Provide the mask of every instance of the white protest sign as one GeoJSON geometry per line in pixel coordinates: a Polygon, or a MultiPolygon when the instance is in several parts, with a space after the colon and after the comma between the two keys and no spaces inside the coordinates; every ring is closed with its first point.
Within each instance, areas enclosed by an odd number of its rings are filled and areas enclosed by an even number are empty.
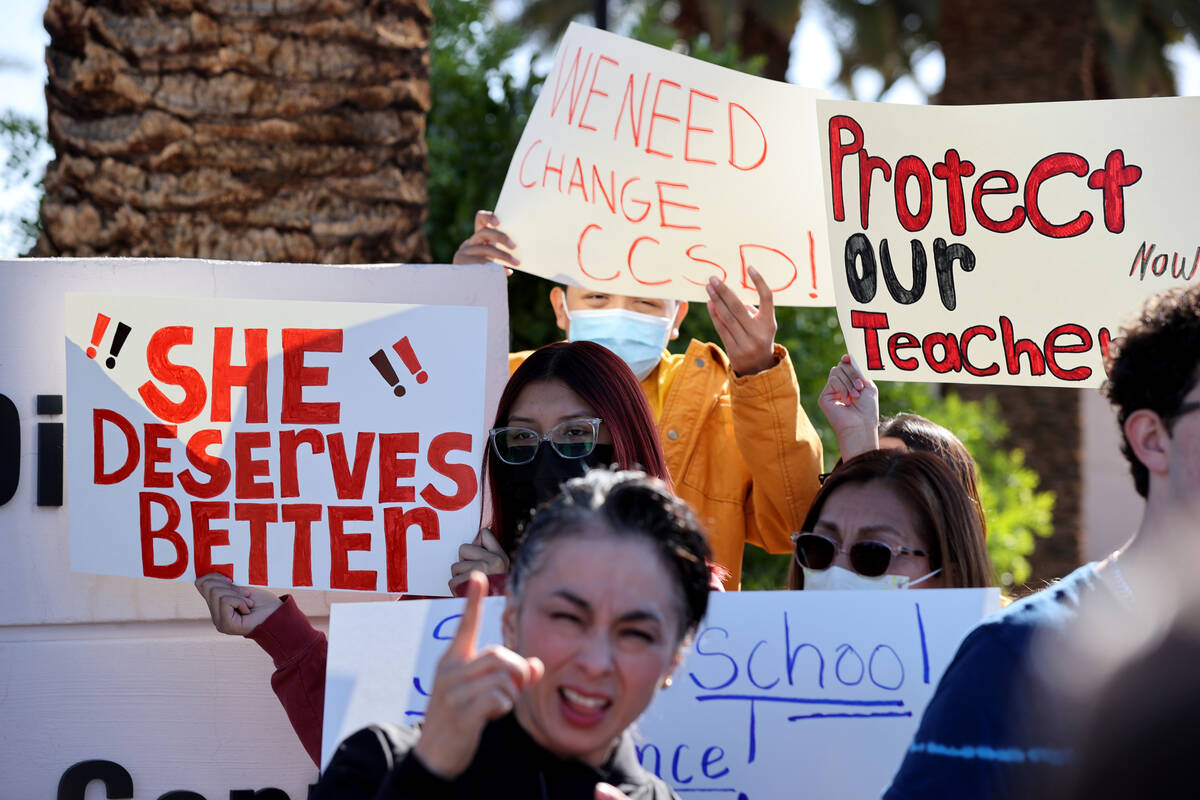
{"type": "MultiPolygon", "coordinates": [[[[66,294],[75,293],[192,298],[197,304],[218,298],[463,305],[487,309],[485,416],[490,416],[507,377],[508,323],[504,273],[495,266],[254,264],[183,259],[0,259],[0,487],[0,526],[6,551],[0,562],[0,685],[20,688],[0,695],[0,797],[81,800],[109,795],[144,800],[168,796],[224,800],[254,796],[260,800],[302,800],[317,773],[270,688],[271,658],[253,643],[215,631],[204,601],[190,583],[70,572],[68,517],[80,499],[65,488],[64,436],[75,421],[67,419],[66,294]]],[[[323,628],[331,592],[297,589],[291,595],[316,626],[323,628]]],[[[111,318],[92,367],[104,371],[121,316],[111,318]]],[[[137,324],[133,324],[113,372],[136,360],[137,324]]],[[[388,356],[410,390],[418,387],[392,350],[388,356]]],[[[362,386],[388,392],[388,382],[378,376],[362,386]]],[[[304,400],[321,400],[319,388],[304,387],[304,400]]],[[[305,361],[315,367],[330,353],[312,353],[305,361]]]]}
{"type": "MultiPolygon", "coordinates": [[[[877,798],[899,765],[924,708],[964,634],[985,614],[999,607],[997,590],[959,589],[900,592],[747,592],[712,595],[707,617],[668,689],[660,691],[636,727],[641,764],[664,779],[679,793],[714,793],[753,799],[795,797],[877,798]]],[[[321,763],[327,765],[340,740],[371,722],[412,723],[423,716],[440,656],[455,631],[464,600],[337,604],[332,608],[321,763]]],[[[487,600],[481,642],[499,642],[500,597],[487,600]]]]}
{"type": "Polygon", "coordinates": [[[496,210],[503,229],[515,240],[521,269],[560,282],[618,294],[707,301],[705,285],[710,276],[723,277],[747,302],[758,302],[747,268],[753,266],[764,276],[779,305],[826,306],[834,304],[820,198],[820,170],[815,129],[815,90],[750,76],[572,22],[558,47],[554,67],[544,84],[509,167],[496,210]]]}
{"type": "Polygon", "coordinates": [[[1103,379],[1102,353],[1117,327],[1146,297],[1174,285],[1197,281],[1200,254],[1195,187],[1200,184],[1200,153],[1195,146],[1195,132],[1200,126],[1200,98],[1153,99],[961,107],[923,107],[818,100],[826,211],[840,321],[851,353],[872,378],[1079,387],[1099,385],[1103,379]]]}
{"type": "Polygon", "coordinates": [[[484,388],[487,310],[483,307],[88,295],[67,295],[67,470],[73,571],[178,580],[220,570],[240,584],[447,595],[448,565],[456,560],[458,546],[474,537],[480,518],[479,470],[486,426],[484,388]]]}

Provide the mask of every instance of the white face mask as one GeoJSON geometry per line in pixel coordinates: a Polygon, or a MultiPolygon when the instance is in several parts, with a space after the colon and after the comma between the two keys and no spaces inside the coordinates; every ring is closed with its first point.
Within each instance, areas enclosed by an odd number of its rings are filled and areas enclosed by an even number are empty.
{"type": "Polygon", "coordinates": [[[803,566],[804,590],[871,590],[911,588],[941,572],[941,567],[914,580],[902,575],[888,574],[872,577],[865,576],[838,566],[831,566],[824,570],[814,570],[803,566]]]}
{"type": "Polygon", "coordinates": [[[570,341],[591,341],[607,348],[624,360],[639,381],[649,375],[661,358],[669,337],[673,319],[620,309],[581,309],[572,311],[566,309],[564,299],[564,311],[570,322],[568,337],[570,341]]]}

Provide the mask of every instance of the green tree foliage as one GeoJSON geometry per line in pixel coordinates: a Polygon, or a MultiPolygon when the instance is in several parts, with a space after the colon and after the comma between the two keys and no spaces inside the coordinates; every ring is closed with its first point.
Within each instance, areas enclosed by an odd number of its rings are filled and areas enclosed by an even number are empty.
{"type": "MultiPolygon", "coordinates": [[[[429,237],[435,260],[448,263],[459,243],[471,233],[475,209],[493,207],[511,157],[544,77],[527,68],[528,81],[518,81],[511,54],[520,51],[522,32],[496,19],[484,0],[435,0],[432,69],[434,105],[429,118],[430,185],[429,237]]],[[[1048,534],[1053,495],[1036,491],[1037,475],[1024,466],[1020,452],[1002,449],[1003,425],[988,405],[964,401],[951,394],[941,398],[930,384],[890,383],[879,386],[883,414],[914,411],[946,425],[961,437],[980,464],[985,511],[989,521],[989,545],[999,578],[1007,585],[1020,584],[1029,573],[1025,556],[1032,551],[1034,537],[1048,534]]],[[[846,350],[834,309],[779,308],[777,340],[790,350],[800,383],[803,406],[823,438],[828,466],[838,459],[836,440],[815,403],[831,368],[846,350]]],[[[551,283],[517,271],[508,284],[513,349],[528,349],[560,338],[546,300],[551,283]]],[[[758,74],[762,67],[762,58],[744,59],[735,46],[714,49],[706,37],[683,42],[655,4],[646,4],[630,33],[634,38],[724,66],[758,74]]],[[[789,558],[748,547],[742,574],[745,588],[778,588],[783,585],[789,558]]],[[[708,311],[697,306],[690,312],[672,349],[680,352],[692,338],[718,342],[708,311]]],[[[531,48],[523,57],[528,68],[534,55],[531,48]]]]}
{"type": "MultiPolygon", "coordinates": [[[[33,172],[42,161],[40,157],[48,145],[45,129],[39,122],[27,116],[9,110],[0,112],[0,152],[7,154],[0,168],[0,191],[16,192],[32,184],[40,197],[43,178],[33,172]]],[[[3,253],[4,257],[12,257],[25,252],[33,246],[40,231],[37,202],[31,201],[15,208],[0,210],[0,228],[5,228],[10,237],[5,246],[11,252],[3,253]]]]}
{"type": "MultiPolygon", "coordinates": [[[[1183,40],[1188,33],[1200,39],[1200,3],[1174,0],[1095,0],[1095,56],[1097,97],[1135,97],[1176,94],[1176,83],[1163,48],[1183,40]]],[[[842,64],[836,82],[853,94],[852,77],[862,67],[877,71],[883,80],[877,96],[860,98],[874,101],[899,79],[912,76],[917,62],[939,46],[942,0],[822,0],[827,21],[836,43],[842,64]]]]}

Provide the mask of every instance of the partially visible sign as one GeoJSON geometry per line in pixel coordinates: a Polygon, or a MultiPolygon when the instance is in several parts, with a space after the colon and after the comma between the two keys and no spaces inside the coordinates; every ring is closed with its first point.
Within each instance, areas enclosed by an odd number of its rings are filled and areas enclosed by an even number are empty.
{"type": "Polygon", "coordinates": [[[67,452],[72,570],[105,574],[174,579],[221,571],[240,584],[442,594],[459,545],[474,537],[480,517],[479,467],[483,454],[486,310],[480,307],[81,295],[67,297],[67,452]]]}
{"type": "Polygon", "coordinates": [[[504,230],[516,241],[522,270],[561,282],[618,294],[707,301],[705,285],[711,275],[727,280],[749,303],[758,299],[746,269],[753,266],[765,277],[778,305],[827,306],[833,304],[821,201],[819,153],[815,131],[815,91],[739,73],[572,22],[558,47],[554,67],[544,84],[511,163],[496,210],[504,230]]]}
{"type": "MultiPolygon", "coordinates": [[[[999,603],[997,590],[957,589],[902,592],[747,592],[712,595],[707,617],[668,689],[660,691],[637,725],[640,761],[681,793],[701,792],[756,799],[795,797],[877,798],[899,765],[924,708],[964,634],[999,603]]],[[[332,608],[323,739],[323,764],[327,764],[340,740],[371,722],[411,723],[423,717],[439,657],[454,634],[464,600],[337,604],[332,608]]],[[[487,599],[481,642],[498,643],[502,598],[487,599]]]]}
{"type": "Polygon", "coordinates": [[[1200,98],[1151,99],[963,107],[929,107],[818,101],[829,244],[842,328],[850,351],[872,377],[885,379],[1085,387],[1103,381],[1102,354],[1118,325],[1152,293],[1197,280],[1200,255],[1195,187],[1200,184],[1200,156],[1193,133],[1200,127],[1200,98]]]}

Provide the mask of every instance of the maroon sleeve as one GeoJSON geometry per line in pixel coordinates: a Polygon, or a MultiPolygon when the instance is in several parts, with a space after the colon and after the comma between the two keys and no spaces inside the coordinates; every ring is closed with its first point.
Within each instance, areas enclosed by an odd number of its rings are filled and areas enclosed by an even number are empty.
{"type": "Polygon", "coordinates": [[[246,638],[253,640],[272,657],[275,669],[271,679],[271,684],[303,746],[315,763],[320,766],[326,668],[328,645],[326,636],[314,628],[290,596],[284,596],[282,605],[257,626],[246,638]]]}

